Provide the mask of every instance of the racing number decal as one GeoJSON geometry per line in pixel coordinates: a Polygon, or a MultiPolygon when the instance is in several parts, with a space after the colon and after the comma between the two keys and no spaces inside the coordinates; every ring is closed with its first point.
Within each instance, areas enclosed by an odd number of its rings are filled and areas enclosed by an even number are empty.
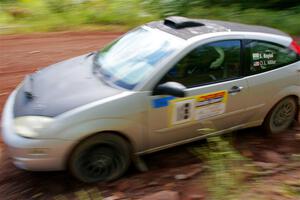
{"type": "Polygon", "coordinates": [[[171,119],[172,117],[171,124],[174,125],[189,122],[194,119],[194,115],[195,99],[193,98],[194,99],[189,99],[181,100],[183,99],[174,100],[174,102],[171,102],[171,107],[173,107],[172,112],[171,119]]]}
{"type": "Polygon", "coordinates": [[[196,120],[200,120],[219,115],[224,113],[226,109],[227,97],[228,93],[224,90],[225,91],[217,91],[217,92],[200,95],[187,98],[183,98],[175,99],[170,101],[170,126],[180,124],[191,122],[196,120]]]}

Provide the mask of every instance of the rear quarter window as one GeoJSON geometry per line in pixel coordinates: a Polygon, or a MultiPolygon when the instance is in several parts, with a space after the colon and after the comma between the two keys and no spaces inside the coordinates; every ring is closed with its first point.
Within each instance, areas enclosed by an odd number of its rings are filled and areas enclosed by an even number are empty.
{"type": "Polygon", "coordinates": [[[299,61],[299,59],[298,55],[294,51],[287,47],[282,46],[277,44],[261,41],[251,41],[246,45],[246,49],[249,59],[249,73],[251,74],[255,74],[283,67],[292,63],[299,61]]]}

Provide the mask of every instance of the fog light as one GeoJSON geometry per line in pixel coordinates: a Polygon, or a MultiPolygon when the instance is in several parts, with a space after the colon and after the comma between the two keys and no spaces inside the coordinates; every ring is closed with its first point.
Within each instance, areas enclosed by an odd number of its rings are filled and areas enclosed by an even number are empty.
{"type": "Polygon", "coordinates": [[[32,148],[34,149],[29,149],[28,153],[30,154],[28,155],[40,156],[44,156],[49,154],[47,152],[50,150],[46,148],[32,148]]]}

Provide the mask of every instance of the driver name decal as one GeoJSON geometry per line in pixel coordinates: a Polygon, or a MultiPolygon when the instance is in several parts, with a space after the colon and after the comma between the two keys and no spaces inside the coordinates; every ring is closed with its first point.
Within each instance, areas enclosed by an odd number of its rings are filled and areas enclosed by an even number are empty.
{"type": "Polygon", "coordinates": [[[261,70],[265,70],[266,68],[270,66],[278,64],[277,63],[276,56],[276,52],[274,52],[271,50],[266,50],[264,51],[260,51],[252,53],[252,62],[251,71],[253,72],[261,70]]]}

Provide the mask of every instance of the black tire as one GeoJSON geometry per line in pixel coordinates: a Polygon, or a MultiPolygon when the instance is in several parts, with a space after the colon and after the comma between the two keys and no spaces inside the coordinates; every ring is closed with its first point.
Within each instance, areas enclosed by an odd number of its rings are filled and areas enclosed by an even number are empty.
{"type": "Polygon", "coordinates": [[[273,107],[271,111],[270,111],[265,119],[263,124],[263,128],[267,134],[276,134],[282,132],[291,126],[291,125],[296,118],[298,109],[296,99],[292,97],[288,97],[283,99],[273,107]]]}
{"type": "Polygon", "coordinates": [[[123,175],[127,170],[130,163],[130,151],[129,144],[121,137],[117,135],[109,133],[102,133],[97,135],[96,135],[89,138],[80,143],[75,149],[71,155],[69,162],[69,168],[71,172],[75,177],[81,181],[88,183],[104,181],[111,181],[116,179],[123,175]]]}

